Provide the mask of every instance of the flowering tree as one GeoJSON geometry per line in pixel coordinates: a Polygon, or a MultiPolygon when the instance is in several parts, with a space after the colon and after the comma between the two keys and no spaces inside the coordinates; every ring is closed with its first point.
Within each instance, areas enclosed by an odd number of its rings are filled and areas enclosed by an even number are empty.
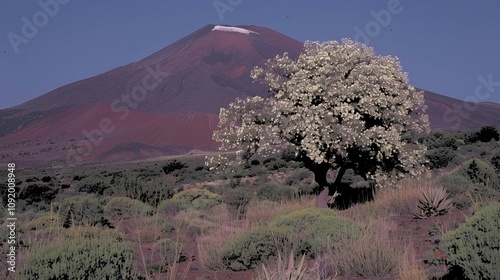
{"type": "Polygon", "coordinates": [[[426,147],[412,140],[412,134],[429,131],[428,117],[425,113],[423,93],[408,84],[407,74],[403,72],[397,58],[377,55],[367,46],[348,40],[341,42],[331,41],[323,43],[306,42],[302,53],[296,61],[289,58],[287,53],[268,61],[265,68],[255,67],[252,72],[252,78],[268,85],[270,94],[268,98],[256,97],[238,99],[220,111],[219,129],[213,133],[213,138],[221,144],[220,151],[238,150],[236,160],[229,160],[222,156],[210,158],[208,164],[220,168],[240,164],[258,154],[265,156],[280,152],[287,148],[294,150],[298,158],[313,172],[320,187],[328,187],[330,195],[334,193],[346,170],[351,169],[366,180],[380,186],[394,182],[405,174],[418,175],[425,170],[423,164],[426,147]],[[336,180],[331,185],[327,180],[328,170],[337,170],[336,180]]]}

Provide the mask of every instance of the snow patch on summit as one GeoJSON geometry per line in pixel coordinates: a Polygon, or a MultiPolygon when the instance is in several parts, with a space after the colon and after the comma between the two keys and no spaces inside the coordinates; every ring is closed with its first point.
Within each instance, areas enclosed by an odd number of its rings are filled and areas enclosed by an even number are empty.
{"type": "Polygon", "coordinates": [[[211,30],[214,31],[220,31],[231,32],[235,32],[248,35],[252,33],[260,35],[258,32],[256,32],[249,30],[243,28],[226,26],[217,25],[211,30]]]}

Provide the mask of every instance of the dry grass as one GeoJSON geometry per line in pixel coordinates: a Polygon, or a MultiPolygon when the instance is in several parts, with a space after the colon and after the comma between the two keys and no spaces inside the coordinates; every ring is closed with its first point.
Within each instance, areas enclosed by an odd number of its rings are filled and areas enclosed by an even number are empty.
{"type": "Polygon", "coordinates": [[[253,201],[249,204],[246,216],[244,222],[244,228],[250,228],[258,226],[266,225],[273,219],[277,216],[282,214],[286,214],[294,211],[315,206],[315,196],[303,196],[303,197],[296,199],[277,202],[262,200],[253,201]]]}
{"type": "Polygon", "coordinates": [[[373,201],[366,203],[357,205],[345,211],[342,211],[341,215],[365,224],[369,224],[371,221],[396,215],[412,215],[417,208],[418,199],[423,191],[429,187],[430,183],[429,181],[423,179],[419,180],[409,179],[404,181],[396,188],[382,188],[378,190],[373,201]]]}
{"type": "Polygon", "coordinates": [[[221,251],[222,247],[238,235],[250,230],[258,226],[265,226],[274,218],[278,215],[287,213],[313,206],[314,204],[314,197],[304,197],[299,199],[274,202],[263,200],[251,202],[248,206],[246,217],[242,220],[234,219],[228,212],[226,207],[216,207],[206,212],[203,223],[198,219],[194,219],[190,220],[190,224],[195,223],[199,225],[203,225],[207,230],[202,233],[197,239],[198,256],[204,268],[212,270],[218,270],[225,269],[225,265],[222,261],[221,251]]]}
{"type": "Polygon", "coordinates": [[[406,245],[412,243],[404,241],[401,237],[392,236],[392,232],[397,226],[389,220],[391,216],[400,215],[406,215],[411,216],[417,208],[418,199],[424,190],[429,188],[431,181],[410,179],[401,183],[398,188],[383,188],[378,191],[373,201],[355,206],[338,214],[352,219],[364,225],[365,231],[362,237],[356,240],[347,240],[342,242],[332,250],[322,256],[327,264],[322,269],[331,273],[338,271],[345,275],[355,275],[365,277],[396,277],[400,279],[427,279],[426,271],[419,265],[412,248],[406,245]]]}
{"type": "Polygon", "coordinates": [[[332,280],[336,277],[327,277],[329,278],[322,277],[321,273],[318,268],[319,267],[308,268],[304,261],[305,261],[305,255],[302,256],[298,264],[295,263],[294,256],[295,255],[292,251],[289,256],[288,263],[282,258],[281,254],[278,254],[278,258],[276,263],[274,267],[266,266],[262,264],[257,280],[322,280],[332,280]]]}
{"type": "Polygon", "coordinates": [[[425,280],[429,278],[425,269],[419,264],[419,260],[416,258],[414,250],[409,246],[408,246],[405,251],[404,255],[401,259],[399,263],[398,275],[397,279],[402,280],[425,280]]]}
{"type": "Polygon", "coordinates": [[[337,268],[342,274],[349,275],[355,275],[365,277],[379,277],[394,276],[397,272],[401,257],[405,252],[405,248],[402,243],[390,238],[389,234],[393,225],[385,221],[377,221],[368,226],[364,233],[360,238],[341,241],[335,248],[334,251],[337,268]]]}
{"type": "Polygon", "coordinates": [[[223,246],[235,238],[237,235],[242,233],[245,229],[232,227],[226,225],[222,225],[217,229],[213,231],[208,234],[199,236],[197,240],[198,257],[203,267],[212,270],[221,270],[226,268],[222,260],[222,254],[221,250],[223,246]]]}

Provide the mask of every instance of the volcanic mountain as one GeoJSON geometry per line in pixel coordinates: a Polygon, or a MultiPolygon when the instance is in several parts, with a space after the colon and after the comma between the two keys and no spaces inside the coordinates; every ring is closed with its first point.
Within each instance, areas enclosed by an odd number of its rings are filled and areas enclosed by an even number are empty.
{"type": "MultiPolygon", "coordinates": [[[[194,150],[210,150],[218,146],[210,137],[218,122],[218,111],[237,98],[267,94],[267,88],[251,81],[250,72],[254,66],[262,66],[268,59],[285,52],[294,59],[302,52],[303,43],[267,28],[255,26],[241,26],[235,27],[207,25],[159,51],[137,62],[116,68],[108,72],[66,85],[20,105],[0,111],[0,160],[30,163],[51,161],[55,164],[75,164],[88,161],[123,160],[184,153],[194,150]]],[[[486,124],[500,125],[499,104],[471,104],[430,92],[425,93],[433,128],[471,129],[486,124]],[[457,108],[464,107],[469,110],[457,112],[457,108]]]]}

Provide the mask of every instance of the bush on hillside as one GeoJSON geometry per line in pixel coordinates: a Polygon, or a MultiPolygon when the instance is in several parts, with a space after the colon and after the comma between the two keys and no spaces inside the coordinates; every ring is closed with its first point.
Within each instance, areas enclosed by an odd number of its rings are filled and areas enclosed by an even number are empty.
{"type": "Polygon", "coordinates": [[[176,160],[171,160],[162,167],[162,169],[166,175],[170,174],[175,171],[178,170],[180,170],[187,167],[187,164],[181,162],[176,160]]]}
{"type": "Polygon", "coordinates": [[[429,161],[428,165],[430,169],[437,169],[441,168],[446,167],[451,160],[455,157],[456,153],[456,151],[448,147],[440,147],[442,148],[437,148],[430,150],[427,151],[425,156],[429,161]]]}
{"type": "Polygon", "coordinates": [[[170,264],[176,261],[179,261],[180,252],[182,249],[182,245],[168,238],[157,240],[155,248],[159,255],[162,260],[162,262],[161,263],[165,264],[170,264]]]}
{"type": "Polygon", "coordinates": [[[493,126],[483,126],[479,131],[478,133],[477,131],[478,140],[482,142],[489,142],[492,140],[498,141],[500,138],[500,134],[498,130],[493,126]]]}
{"type": "Polygon", "coordinates": [[[464,162],[459,166],[449,173],[450,174],[439,180],[444,183],[448,186],[452,183],[458,183],[462,185],[467,184],[479,184],[491,188],[496,189],[500,189],[500,180],[494,169],[486,162],[476,158],[464,162]]]}
{"type": "Polygon", "coordinates": [[[302,169],[300,170],[294,171],[292,175],[288,176],[285,181],[285,185],[294,186],[299,184],[304,180],[309,179],[314,182],[313,177],[314,176],[312,172],[306,169],[302,169]]]}
{"type": "Polygon", "coordinates": [[[88,193],[92,193],[102,195],[108,190],[111,186],[108,179],[103,176],[99,175],[91,175],[83,177],[79,180],[78,185],[79,186],[78,191],[81,192],[88,193]]]}
{"type": "Polygon", "coordinates": [[[279,169],[287,167],[287,163],[285,160],[281,159],[275,159],[274,161],[270,161],[266,163],[264,160],[264,166],[269,170],[279,170],[279,169]]]}
{"type": "Polygon", "coordinates": [[[443,239],[448,248],[447,261],[450,266],[457,265],[461,267],[469,279],[496,279],[500,274],[500,241],[498,234],[498,230],[500,227],[500,205],[498,203],[481,209],[465,223],[461,225],[455,230],[448,232],[444,235],[443,239]]]}
{"type": "Polygon", "coordinates": [[[256,268],[259,263],[265,262],[276,257],[277,254],[276,249],[271,232],[267,227],[257,227],[248,232],[242,234],[229,243],[224,246],[221,253],[223,262],[226,267],[234,271],[239,271],[252,269],[256,268]]]}
{"type": "Polygon", "coordinates": [[[428,134],[427,134],[422,137],[420,137],[419,141],[425,145],[426,145],[428,150],[432,150],[433,149],[447,147],[453,149],[457,149],[456,142],[456,141],[461,135],[457,133],[451,132],[439,131],[435,131],[428,134]]]}
{"type": "Polygon", "coordinates": [[[273,201],[289,200],[290,199],[294,197],[296,192],[290,187],[288,186],[283,186],[272,183],[270,183],[262,186],[257,192],[257,197],[260,199],[267,199],[273,201]]]}
{"type": "Polygon", "coordinates": [[[18,199],[24,200],[26,201],[26,205],[30,205],[36,203],[44,203],[49,204],[55,198],[59,191],[59,189],[55,187],[44,184],[38,183],[28,185],[28,186],[20,189],[18,193],[18,199]]]}
{"type": "Polygon", "coordinates": [[[463,169],[461,169],[461,173],[468,178],[474,183],[492,187],[499,190],[499,179],[494,170],[490,165],[483,161],[478,159],[473,159],[464,163],[465,165],[463,169]]]}
{"type": "Polygon", "coordinates": [[[500,174],[500,152],[497,153],[492,157],[491,162],[497,173],[500,174]]]}
{"type": "Polygon", "coordinates": [[[139,173],[127,173],[116,175],[112,178],[113,188],[112,196],[123,196],[142,201],[143,202],[154,207],[158,206],[159,202],[172,197],[174,193],[174,184],[166,184],[161,178],[145,177],[139,173]]]}
{"type": "Polygon", "coordinates": [[[100,199],[93,195],[80,195],[78,196],[70,197],[63,200],[64,201],[58,205],[58,220],[60,225],[67,228],[71,226],[78,226],[87,225],[94,226],[98,224],[103,225],[109,225],[109,221],[104,216],[104,206],[109,199],[100,199]]]}
{"type": "Polygon", "coordinates": [[[285,162],[298,161],[299,161],[298,155],[297,155],[295,150],[292,148],[288,148],[284,150],[283,150],[281,154],[281,159],[285,161],[285,162]]]}
{"type": "Polygon", "coordinates": [[[234,189],[228,189],[222,196],[222,201],[228,206],[228,210],[234,218],[240,219],[244,217],[246,213],[247,209],[246,208],[249,203],[253,197],[253,194],[249,191],[243,188],[236,188],[234,189]]]}
{"type": "Polygon", "coordinates": [[[196,209],[206,209],[221,204],[221,197],[217,194],[210,191],[206,189],[188,189],[180,192],[174,195],[171,200],[174,203],[179,205],[181,209],[193,208],[196,209]]]}
{"type": "Polygon", "coordinates": [[[114,197],[106,204],[103,210],[107,218],[113,219],[117,219],[126,218],[134,216],[144,216],[153,214],[154,208],[151,206],[144,203],[143,202],[126,197],[114,197]]]}
{"type": "Polygon", "coordinates": [[[276,217],[271,223],[269,227],[273,234],[290,240],[294,246],[299,246],[294,250],[299,254],[306,253],[313,256],[320,252],[329,242],[333,244],[345,238],[350,238],[358,236],[361,232],[361,228],[356,223],[349,219],[336,216],[332,209],[307,208],[276,217]]]}
{"type": "Polygon", "coordinates": [[[171,222],[167,220],[164,216],[160,215],[152,215],[154,216],[142,217],[134,221],[134,227],[130,234],[131,240],[142,243],[152,243],[156,241],[161,237],[174,231],[176,226],[171,222]]]}
{"type": "Polygon", "coordinates": [[[345,238],[354,238],[361,234],[361,229],[354,221],[344,218],[335,216],[334,212],[329,209],[308,208],[276,217],[268,227],[257,227],[237,237],[223,248],[222,253],[224,264],[230,269],[238,271],[243,270],[254,269],[260,263],[273,259],[277,256],[278,251],[285,255],[289,255],[292,251],[299,255],[304,254],[313,257],[321,251],[326,246],[334,244],[345,238]]]}
{"type": "Polygon", "coordinates": [[[108,238],[102,239],[86,239],[81,238],[74,240],[66,240],[34,250],[32,254],[28,255],[19,273],[27,279],[138,279],[133,271],[134,267],[133,252],[131,246],[125,243],[108,238]]]}

